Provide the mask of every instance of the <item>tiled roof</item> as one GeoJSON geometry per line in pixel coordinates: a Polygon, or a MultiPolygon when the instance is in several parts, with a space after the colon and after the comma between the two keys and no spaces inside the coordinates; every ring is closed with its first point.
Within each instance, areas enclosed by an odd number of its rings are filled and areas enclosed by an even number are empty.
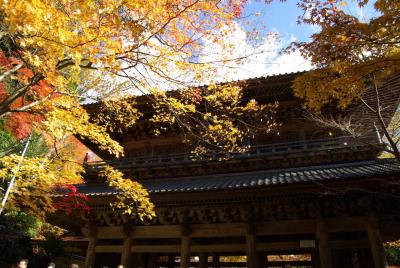
{"type": "MultiPolygon", "coordinates": [[[[372,161],[356,162],[341,164],[314,166],[286,169],[258,171],[254,172],[225,174],[168,179],[150,180],[140,181],[150,193],[159,193],[197,191],[205,191],[231,189],[265,187],[277,185],[295,185],[307,183],[320,183],[335,180],[374,176],[391,175],[400,174],[400,165],[394,161],[386,161],[372,161]]],[[[79,192],[89,195],[113,195],[119,193],[116,189],[103,185],[85,185],[78,185],[79,192]]]]}

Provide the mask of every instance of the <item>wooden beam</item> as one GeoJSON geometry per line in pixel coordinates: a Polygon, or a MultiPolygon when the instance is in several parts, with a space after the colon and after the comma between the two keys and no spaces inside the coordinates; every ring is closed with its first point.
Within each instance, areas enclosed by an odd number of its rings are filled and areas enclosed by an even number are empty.
{"type": "Polygon", "coordinates": [[[368,222],[368,218],[364,217],[346,217],[342,218],[338,218],[328,219],[323,220],[325,221],[326,229],[330,232],[340,232],[359,231],[363,231],[367,228],[368,222]]]}
{"type": "Polygon", "coordinates": [[[245,234],[245,224],[241,223],[227,223],[225,224],[195,224],[191,225],[191,237],[196,238],[219,237],[227,237],[244,236],[245,234]]]}
{"type": "Polygon", "coordinates": [[[321,268],[332,268],[331,251],[329,245],[329,238],[325,222],[322,220],[320,218],[317,222],[316,235],[318,243],[318,245],[321,268]]]}
{"type": "MultiPolygon", "coordinates": [[[[282,221],[254,222],[255,233],[258,235],[279,235],[302,234],[314,234],[316,226],[316,220],[282,220],[282,221]]],[[[226,223],[224,224],[195,224],[191,225],[191,238],[222,237],[236,237],[245,236],[246,232],[246,227],[245,223],[226,223]]],[[[160,226],[135,226],[134,230],[131,235],[133,239],[159,238],[180,238],[181,234],[179,225],[162,225],[160,226]]],[[[327,231],[332,232],[361,231],[366,231],[368,219],[364,217],[353,217],[349,218],[325,219],[325,223],[327,231]]],[[[124,239],[125,235],[122,227],[98,227],[97,239],[124,239]]]]}
{"type": "Polygon", "coordinates": [[[245,244],[209,244],[207,245],[192,245],[191,250],[191,251],[196,253],[209,252],[237,252],[244,253],[246,249],[245,248],[245,244]]]}
{"type": "Polygon", "coordinates": [[[379,223],[377,217],[374,215],[372,215],[369,220],[368,223],[368,235],[372,252],[374,263],[375,268],[387,268],[388,264],[385,255],[381,237],[380,234],[379,227],[379,223]]]}
{"type": "Polygon", "coordinates": [[[123,249],[123,246],[121,245],[99,245],[95,247],[96,252],[101,253],[121,253],[123,249]]]}
{"type": "Polygon", "coordinates": [[[293,241],[291,242],[277,242],[261,243],[256,243],[257,251],[270,251],[289,250],[296,250],[301,249],[299,245],[299,241],[293,241]]]}
{"type": "Polygon", "coordinates": [[[364,248],[368,248],[370,247],[369,242],[368,240],[333,240],[329,241],[329,247],[332,249],[346,249],[353,248],[351,249],[364,248]]]}
{"type": "Polygon", "coordinates": [[[123,227],[115,227],[112,226],[108,227],[98,227],[97,230],[97,237],[100,239],[123,239],[125,236],[124,232],[123,227]]]}
{"type": "MultiPolygon", "coordinates": [[[[246,250],[246,244],[209,244],[207,245],[190,245],[191,252],[196,253],[221,252],[236,253],[244,253],[246,250]]],[[[180,245],[132,245],[132,252],[142,253],[149,252],[177,253],[180,253],[180,249],[181,249],[180,245]]],[[[119,248],[112,251],[107,252],[118,252],[119,248]]],[[[108,246],[108,250],[111,247],[120,247],[118,246],[108,246]]]]}
{"type": "Polygon", "coordinates": [[[258,235],[283,235],[298,234],[302,234],[313,233],[315,229],[315,220],[288,220],[284,221],[280,221],[260,222],[254,222],[255,232],[258,235]]]}
{"type": "Polygon", "coordinates": [[[132,252],[139,253],[161,252],[164,253],[180,253],[180,245],[176,244],[177,245],[134,245],[136,244],[132,245],[132,252]]]}
{"type": "MultiPolygon", "coordinates": [[[[190,248],[193,253],[225,252],[230,253],[238,253],[242,254],[246,252],[246,244],[240,244],[236,243],[232,244],[227,243],[225,244],[214,244],[192,245],[190,248]]],[[[154,244],[142,245],[132,244],[131,248],[131,252],[136,253],[180,253],[181,247],[179,244],[160,245],[154,244]]],[[[309,249],[300,248],[299,241],[290,241],[288,242],[275,242],[261,243],[263,242],[256,243],[256,251],[303,251],[309,249]]],[[[370,248],[369,241],[363,240],[333,240],[329,242],[329,248],[370,248]]],[[[123,251],[123,245],[98,245],[96,248],[96,252],[107,253],[119,253],[123,251]]]]}

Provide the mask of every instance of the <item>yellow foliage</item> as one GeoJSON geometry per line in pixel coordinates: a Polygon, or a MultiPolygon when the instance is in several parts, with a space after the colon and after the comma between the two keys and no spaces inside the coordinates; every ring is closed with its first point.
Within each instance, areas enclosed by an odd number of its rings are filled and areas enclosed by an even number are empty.
{"type": "MultiPolygon", "coordinates": [[[[400,21],[398,15],[400,11],[400,1],[394,1],[378,0],[374,1],[374,6],[379,15],[367,22],[361,21],[353,15],[345,12],[341,7],[345,6],[345,2],[336,0],[319,1],[309,0],[303,0],[300,5],[306,15],[302,18],[303,22],[321,27],[321,31],[313,35],[310,42],[296,43],[290,49],[299,49],[303,56],[310,59],[316,69],[297,78],[294,84],[294,90],[297,96],[304,98],[307,107],[318,112],[324,105],[334,102],[341,108],[345,108],[355,99],[362,95],[366,89],[366,85],[377,82],[378,86],[400,70],[400,21]]],[[[359,1],[360,6],[367,4],[368,0],[359,1]]]]}
{"type": "Polygon", "coordinates": [[[27,1],[9,0],[0,0],[0,9],[9,31],[17,43],[23,50],[25,60],[43,74],[48,81],[59,88],[63,87],[65,81],[59,71],[67,66],[74,67],[96,68],[114,73],[119,71],[127,65],[141,65],[155,76],[166,76],[173,71],[189,71],[188,64],[192,66],[194,72],[203,77],[205,69],[200,72],[200,67],[191,63],[191,59],[195,57],[200,50],[202,39],[207,39],[216,43],[221,43],[224,35],[229,34],[232,23],[235,17],[234,10],[242,5],[242,1],[238,0],[221,1],[195,0],[182,1],[178,0],[132,0],[128,1],[112,0],[88,0],[84,1],[66,0],[31,0],[27,1]]]}
{"type": "Polygon", "coordinates": [[[156,134],[160,134],[160,131],[169,129],[172,126],[179,128],[184,136],[184,141],[192,145],[193,151],[196,155],[207,156],[210,151],[219,152],[227,155],[230,153],[241,153],[248,149],[248,141],[254,134],[262,132],[267,133],[278,127],[274,117],[278,104],[274,103],[265,105],[257,103],[256,100],[244,101],[242,97],[242,87],[231,84],[225,84],[223,85],[211,85],[203,89],[189,89],[181,91],[179,96],[168,96],[164,93],[158,93],[153,95],[156,101],[154,104],[155,113],[151,119],[157,126],[155,130],[156,134]]]}
{"type": "Polygon", "coordinates": [[[77,135],[83,138],[85,138],[98,145],[100,149],[105,150],[117,156],[117,157],[123,154],[123,148],[107,134],[106,127],[90,122],[89,116],[85,110],[74,98],[66,97],[62,97],[47,104],[51,106],[49,112],[45,114],[45,120],[43,124],[47,133],[51,133],[52,137],[56,140],[60,140],[67,135],[77,135]]]}
{"type": "MultiPolygon", "coordinates": [[[[76,135],[97,145],[101,150],[105,150],[118,157],[123,154],[123,148],[111,138],[109,132],[122,132],[133,125],[141,115],[132,99],[124,99],[126,91],[120,86],[99,83],[118,77],[128,77],[132,87],[144,93],[151,92],[156,100],[153,122],[160,124],[158,131],[175,124],[180,125],[186,139],[199,139],[198,153],[216,148],[222,151],[241,152],[245,147],[245,140],[256,131],[271,131],[276,124],[273,118],[276,104],[260,105],[254,100],[243,103],[241,87],[229,85],[208,87],[200,95],[187,98],[168,96],[150,82],[155,80],[177,83],[177,74],[196,79],[211,78],[216,68],[212,63],[200,63],[202,48],[206,39],[210,45],[216,44],[228,53],[236,47],[224,42],[225,37],[234,31],[236,11],[242,7],[243,0],[225,0],[221,1],[207,0],[131,0],[127,1],[113,0],[31,0],[27,1],[9,0],[0,0],[1,22],[8,40],[37,80],[45,79],[57,97],[46,100],[40,99],[25,111],[40,114],[44,117],[44,123],[36,125],[36,130],[46,136],[51,153],[42,159],[26,158],[17,177],[17,187],[9,206],[28,206],[31,196],[44,192],[37,200],[44,204],[35,204],[35,212],[40,213],[40,206],[51,211],[49,195],[57,184],[66,182],[67,177],[75,182],[81,179],[81,171],[67,156],[67,150],[62,150],[61,145],[68,135],[76,135]],[[83,96],[93,91],[95,97],[104,98],[97,116],[90,117],[80,102],[83,96]],[[253,122],[263,123],[256,130],[251,126],[253,122]],[[71,91],[70,84],[82,86],[71,91]],[[94,71],[95,75],[86,73],[82,76],[83,71],[94,71]]],[[[108,167],[102,172],[110,185],[119,189],[121,193],[113,207],[129,213],[137,213],[141,219],[154,217],[154,210],[145,189],[138,183],[124,178],[120,172],[108,167]]],[[[3,159],[2,179],[7,180],[15,165],[15,157],[3,159]]],[[[0,109],[3,115],[7,109],[0,109]]]]}
{"type": "Polygon", "coordinates": [[[51,195],[55,193],[57,186],[74,183],[78,183],[82,182],[81,173],[84,171],[82,165],[74,162],[69,162],[66,166],[64,161],[60,159],[51,159],[40,157],[23,158],[17,173],[17,166],[20,159],[19,155],[10,155],[0,159],[1,166],[0,173],[0,179],[2,183],[8,182],[12,174],[16,173],[16,180],[5,207],[17,209],[23,209],[41,217],[45,217],[45,213],[54,211],[53,200],[51,195]]]}
{"type": "Polygon", "coordinates": [[[108,131],[113,132],[122,132],[135,124],[138,119],[143,113],[139,112],[135,106],[137,102],[132,98],[128,99],[123,97],[123,99],[113,100],[104,100],[99,104],[100,109],[97,112],[93,117],[93,121],[97,124],[105,127],[108,131]]]}
{"type": "Polygon", "coordinates": [[[117,200],[112,204],[113,208],[121,211],[126,214],[134,214],[138,216],[142,220],[149,220],[155,217],[154,206],[150,201],[148,194],[141,184],[129,178],[125,179],[123,173],[109,166],[107,166],[101,171],[100,176],[104,178],[110,186],[115,188],[119,193],[116,198],[117,200]]]}

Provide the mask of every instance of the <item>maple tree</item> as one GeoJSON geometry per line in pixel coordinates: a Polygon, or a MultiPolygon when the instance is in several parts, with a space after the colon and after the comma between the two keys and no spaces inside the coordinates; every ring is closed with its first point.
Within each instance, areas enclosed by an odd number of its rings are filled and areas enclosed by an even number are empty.
{"type": "MultiPolygon", "coordinates": [[[[347,1],[331,0],[324,1],[308,0],[300,0],[297,5],[304,11],[304,15],[300,17],[300,22],[317,26],[321,28],[319,32],[312,35],[310,42],[295,42],[287,50],[299,50],[304,57],[310,59],[315,68],[296,79],[294,83],[294,91],[297,96],[304,98],[306,107],[316,114],[320,113],[323,108],[335,102],[339,108],[343,109],[355,102],[361,103],[367,113],[373,117],[373,123],[377,126],[389,145],[386,150],[392,154],[400,161],[400,153],[397,147],[398,140],[396,137],[397,133],[393,124],[389,126],[382,115],[385,111],[385,104],[380,101],[382,95],[381,88],[384,83],[397,74],[400,69],[400,2],[396,0],[378,0],[374,1],[360,0],[354,1],[361,7],[369,4],[375,9],[377,16],[365,21],[346,11],[347,1]],[[364,94],[368,89],[373,95],[372,101],[364,94]]],[[[344,125],[337,120],[333,122],[325,122],[325,125],[337,127],[351,134],[355,134],[356,130],[350,124],[344,125]]]]}
{"type": "MultiPolygon", "coordinates": [[[[164,0],[100,1],[96,0],[80,1],[63,0],[51,1],[34,0],[30,1],[0,0],[1,25],[0,86],[0,116],[4,122],[4,129],[11,132],[17,143],[24,143],[32,132],[41,136],[47,152],[21,159],[14,149],[2,155],[0,177],[5,186],[13,173],[17,177],[16,184],[7,206],[19,209],[27,209],[41,216],[46,212],[55,210],[54,201],[51,197],[57,187],[82,182],[84,169],[70,148],[72,135],[87,140],[116,157],[123,156],[123,148],[111,137],[110,133],[119,132],[134,125],[142,114],[136,107],[135,97],[131,95],[134,90],[151,99],[155,112],[152,121],[160,126],[156,134],[165,129],[165,125],[178,124],[188,138],[201,140],[193,151],[203,155],[211,148],[231,152],[245,151],[245,138],[257,131],[270,131],[277,125],[273,118],[276,104],[262,105],[253,100],[247,101],[242,100],[241,88],[236,85],[211,85],[200,93],[196,90],[185,90],[186,95],[173,96],[164,92],[163,85],[171,85],[175,88],[186,87],[188,82],[212,79],[221,63],[241,59],[221,58],[216,65],[212,60],[203,60],[204,39],[210,44],[217,44],[228,52],[235,47],[223,41],[235,28],[235,20],[240,16],[246,1],[238,0],[214,1],[194,0],[186,1],[164,0]],[[99,116],[89,114],[83,106],[83,101],[99,101],[99,116]],[[253,122],[263,122],[261,127],[256,129],[251,126],[253,122]],[[239,119],[245,112],[248,120],[239,119]]],[[[113,207],[128,213],[136,213],[142,219],[155,217],[153,206],[145,189],[139,184],[110,167],[106,167],[102,174],[109,185],[118,189],[121,193],[113,207]]],[[[74,189],[70,189],[70,200],[77,208],[76,198],[80,198],[74,189]]],[[[66,208],[57,203],[58,208],[66,208]]]]}

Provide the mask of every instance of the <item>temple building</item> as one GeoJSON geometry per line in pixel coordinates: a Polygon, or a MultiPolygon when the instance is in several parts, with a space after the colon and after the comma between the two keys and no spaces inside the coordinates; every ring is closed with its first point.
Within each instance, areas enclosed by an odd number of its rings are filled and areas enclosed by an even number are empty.
{"type": "MultiPolygon", "coordinates": [[[[131,268],[180,267],[305,267],[326,268],[387,267],[382,242],[400,239],[399,163],[392,159],[383,159],[379,157],[385,145],[380,133],[368,121],[372,116],[356,105],[349,108],[347,113],[352,113],[357,122],[364,125],[364,136],[355,138],[347,136],[337,130],[324,128],[303,115],[302,101],[294,96],[291,88],[293,80],[300,74],[294,73],[247,80],[244,97],[257,99],[261,103],[279,101],[277,120],[282,123],[278,134],[259,135],[249,142],[249,151],[222,159],[217,155],[206,158],[193,158],[187,145],[183,144],[178,132],[170,131],[156,138],[149,134],[151,122],[144,119],[116,139],[124,146],[126,157],[117,160],[109,158],[91,145],[91,149],[103,157],[103,162],[88,163],[88,170],[95,170],[107,163],[138,179],[148,191],[155,205],[157,217],[149,222],[141,222],[137,217],[124,215],[113,211],[109,205],[118,192],[88,172],[87,184],[79,186],[79,191],[88,195],[91,199],[92,214],[82,217],[57,219],[59,223],[74,231],[76,236],[67,241],[71,252],[84,257],[86,267],[100,268],[105,266],[113,268],[120,264],[131,268]],[[281,259],[275,256],[289,256],[281,259]],[[290,256],[300,256],[291,260],[290,256]]],[[[387,124],[397,108],[400,89],[400,77],[396,76],[382,86],[382,102],[386,106],[384,118],[387,124]]]]}

